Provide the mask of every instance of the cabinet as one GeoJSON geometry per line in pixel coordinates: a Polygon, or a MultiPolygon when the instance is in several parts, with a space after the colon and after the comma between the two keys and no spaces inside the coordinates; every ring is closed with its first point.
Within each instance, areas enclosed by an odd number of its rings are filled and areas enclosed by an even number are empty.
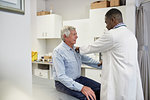
{"type": "MultiPolygon", "coordinates": [[[[43,78],[53,79],[53,68],[52,63],[44,62],[32,62],[32,74],[37,76],[43,78]]],[[[81,68],[81,75],[84,76],[85,76],[94,80],[98,82],[101,82],[101,69],[97,69],[86,65],[82,65],[81,68]]]]}
{"type": "Polygon", "coordinates": [[[49,70],[36,69],[33,70],[35,76],[39,76],[38,77],[50,79],[50,77],[49,72],[50,74],[49,70]]]}
{"type": "Polygon", "coordinates": [[[91,67],[86,65],[82,65],[81,69],[82,71],[81,70],[81,75],[87,77],[100,83],[101,83],[101,73],[102,69],[99,69],[91,67]]]}
{"type": "Polygon", "coordinates": [[[112,8],[117,8],[118,9],[122,12],[123,18],[124,23],[126,23],[126,18],[125,20],[126,16],[126,6],[120,6],[116,7],[112,7],[104,8],[94,9],[90,9],[90,33],[91,33],[93,38],[99,36],[103,33],[104,33],[105,30],[107,30],[106,27],[105,20],[105,16],[106,12],[112,8]]]}
{"type": "Polygon", "coordinates": [[[85,76],[98,82],[101,83],[101,70],[99,69],[86,69],[85,72],[85,76]]]}
{"type": "Polygon", "coordinates": [[[62,17],[58,15],[54,14],[50,14],[50,15],[37,16],[36,18],[38,19],[36,19],[37,25],[37,38],[40,39],[56,38],[60,38],[60,33],[62,26],[62,17]]]}
{"type": "Polygon", "coordinates": [[[53,74],[52,67],[52,63],[44,62],[32,62],[32,74],[42,78],[53,79],[53,74]]]}

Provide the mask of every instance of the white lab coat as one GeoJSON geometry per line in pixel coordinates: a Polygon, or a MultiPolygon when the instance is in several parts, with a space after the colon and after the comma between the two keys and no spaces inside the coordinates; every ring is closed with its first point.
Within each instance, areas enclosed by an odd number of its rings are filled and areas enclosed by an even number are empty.
{"type": "Polygon", "coordinates": [[[93,44],[85,46],[81,46],[80,49],[80,53],[83,54],[93,53],[102,52],[103,65],[102,69],[101,86],[101,100],[144,100],[143,96],[143,92],[142,88],[140,75],[138,63],[137,58],[137,41],[135,35],[124,26],[121,26],[121,27],[114,29],[112,29],[106,32],[96,41],[93,44]]]}

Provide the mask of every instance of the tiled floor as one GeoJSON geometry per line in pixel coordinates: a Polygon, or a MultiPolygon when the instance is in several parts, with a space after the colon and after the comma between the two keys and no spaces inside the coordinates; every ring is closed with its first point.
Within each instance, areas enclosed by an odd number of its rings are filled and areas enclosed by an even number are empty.
{"type": "Polygon", "coordinates": [[[54,82],[54,80],[50,80],[42,78],[36,77],[38,76],[33,76],[33,84],[32,88],[33,86],[32,90],[33,94],[31,95],[33,95],[33,99],[36,100],[79,100],[75,98],[66,94],[59,92],[55,89],[54,82]]]}

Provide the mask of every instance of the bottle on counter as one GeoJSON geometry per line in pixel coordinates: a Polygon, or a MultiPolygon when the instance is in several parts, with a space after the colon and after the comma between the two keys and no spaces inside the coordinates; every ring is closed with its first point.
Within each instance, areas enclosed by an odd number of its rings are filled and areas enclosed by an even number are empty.
{"type": "Polygon", "coordinates": [[[50,14],[53,14],[53,11],[51,6],[50,9],[50,14]]]}

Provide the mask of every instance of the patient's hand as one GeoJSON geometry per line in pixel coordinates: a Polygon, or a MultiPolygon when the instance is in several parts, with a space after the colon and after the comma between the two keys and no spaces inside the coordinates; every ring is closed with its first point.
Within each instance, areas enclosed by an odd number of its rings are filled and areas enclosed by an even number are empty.
{"type": "Polygon", "coordinates": [[[85,96],[86,96],[87,100],[96,100],[96,96],[94,92],[90,87],[84,86],[83,87],[81,91],[85,96]]]}
{"type": "Polygon", "coordinates": [[[76,47],[75,51],[78,53],[80,52],[79,48],[81,47],[76,47]]]}

